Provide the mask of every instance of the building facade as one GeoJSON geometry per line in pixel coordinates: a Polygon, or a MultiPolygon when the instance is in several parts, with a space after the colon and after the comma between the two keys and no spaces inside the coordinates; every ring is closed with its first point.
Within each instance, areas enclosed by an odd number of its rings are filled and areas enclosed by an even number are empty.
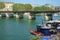
{"type": "Polygon", "coordinates": [[[5,6],[5,8],[1,9],[0,10],[1,11],[12,11],[14,9],[12,7],[14,3],[10,2],[4,2],[5,6]]]}

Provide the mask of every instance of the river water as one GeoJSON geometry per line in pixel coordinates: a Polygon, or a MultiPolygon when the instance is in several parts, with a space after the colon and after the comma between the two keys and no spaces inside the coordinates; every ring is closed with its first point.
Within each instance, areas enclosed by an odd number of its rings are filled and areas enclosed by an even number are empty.
{"type": "MultiPolygon", "coordinates": [[[[31,30],[29,29],[33,29],[36,30],[36,25],[42,23],[44,20],[44,16],[36,16],[36,20],[28,20],[25,16],[24,19],[20,19],[10,18],[9,19],[5,18],[1,19],[3,18],[0,18],[0,40],[29,40],[30,36],[31,35],[29,31],[31,30]]],[[[55,19],[54,17],[53,19],[55,19]]]]}

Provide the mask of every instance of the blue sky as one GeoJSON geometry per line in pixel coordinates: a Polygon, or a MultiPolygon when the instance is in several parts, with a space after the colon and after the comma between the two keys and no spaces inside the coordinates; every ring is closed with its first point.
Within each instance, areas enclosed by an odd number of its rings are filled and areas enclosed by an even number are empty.
{"type": "Polygon", "coordinates": [[[24,3],[29,4],[37,4],[42,5],[47,4],[51,4],[55,6],[60,6],[60,0],[0,0],[0,1],[5,2],[10,2],[21,3],[26,4],[24,3]]]}

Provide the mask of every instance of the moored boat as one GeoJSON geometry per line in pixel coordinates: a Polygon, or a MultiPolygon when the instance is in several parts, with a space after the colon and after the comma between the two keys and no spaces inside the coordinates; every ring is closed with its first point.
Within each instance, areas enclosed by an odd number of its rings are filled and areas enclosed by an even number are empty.
{"type": "MultiPolygon", "coordinates": [[[[60,21],[56,20],[52,20],[54,21],[48,21],[44,24],[42,25],[38,24],[40,25],[37,25],[37,30],[36,31],[34,30],[30,30],[30,33],[36,35],[37,34],[41,34],[42,36],[42,34],[46,36],[51,35],[51,32],[53,32],[49,30],[53,29],[57,31],[60,30],[60,21]]],[[[52,33],[57,33],[55,32],[54,32],[52,33]]]]}
{"type": "Polygon", "coordinates": [[[34,35],[38,34],[42,34],[40,35],[44,34],[42,32],[38,32],[34,30],[30,30],[30,33],[34,35]]]}

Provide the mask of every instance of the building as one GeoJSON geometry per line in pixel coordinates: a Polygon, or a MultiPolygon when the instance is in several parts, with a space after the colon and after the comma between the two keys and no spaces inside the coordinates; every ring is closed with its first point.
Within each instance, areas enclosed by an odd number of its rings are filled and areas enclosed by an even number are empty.
{"type": "Polygon", "coordinates": [[[47,4],[43,5],[51,8],[54,10],[55,10],[55,6],[54,6],[50,4],[47,4]]]}
{"type": "Polygon", "coordinates": [[[1,9],[0,10],[1,11],[12,11],[14,9],[12,7],[14,3],[12,2],[4,2],[5,6],[5,8],[1,9]]]}
{"type": "Polygon", "coordinates": [[[60,6],[56,6],[55,9],[56,10],[60,10],[60,6]]]}

